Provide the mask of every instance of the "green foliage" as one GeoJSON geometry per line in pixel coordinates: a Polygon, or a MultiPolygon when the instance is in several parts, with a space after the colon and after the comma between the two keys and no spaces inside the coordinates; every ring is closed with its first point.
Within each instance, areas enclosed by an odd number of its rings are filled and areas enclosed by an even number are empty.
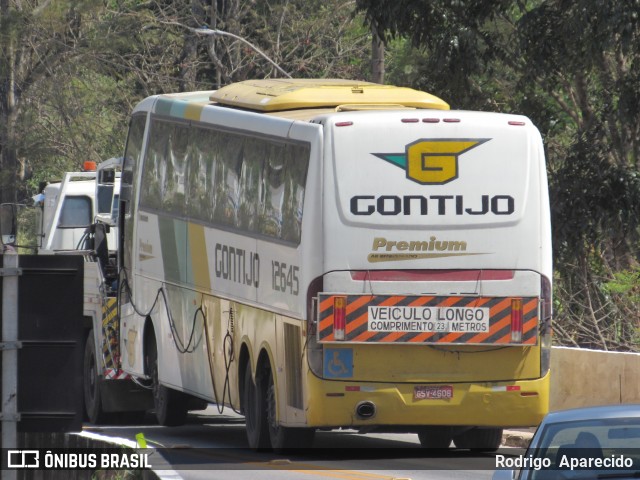
{"type": "MultiPolygon", "coordinates": [[[[544,136],[548,162],[556,272],[556,298],[560,299],[556,325],[560,341],[569,344],[628,349],[636,347],[635,335],[638,297],[614,295],[608,282],[619,272],[632,271],[640,258],[640,214],[640,88],[640,1],[570,0],[494,1],[472,0],[357,0],[357,8],[388,38],[398,39],[389,43],[393,57],[389,69],[390,78],[428,90],[442,97],[456,108],[510,111],[529,115],[544,136]]],[[[624,277],[631,283],[635,277],[624,277]]]]}
{"type": "Polygon", "coordinates": [[[609,161],[606,140],[602,131],[598,128],[584,134],[572,145],[560,167],[556,169],[550,179],[550,185],[553,202],[554,224],[554,243],[556,247],[556,255],[560,265],[572,263],[592,250],[604,250],[614,248],[611,242],[617,242],[614,249],[626,256],[635,254],[634,244],[638,241],[640,213],[640,179],[636,167],[628,164],[619,164],[609,161]]]}
{"type": "Polygon", "coordinates": [[[612,279],[606,282],[604,287],[607,292],[611,294],[616,294],[625,296],[634,303],[640,303],[640,270],[636,268],[632,270],[624,270],[614,273],[612,279]]]}
{"type": "Polygon", "coordinates": [[[136,103],[147,96],[164,92],[211,89],[223,84],[248,78],[279,76],[277,70],[251,47],[231,37],[198,35],[191,29],[203,26],[217,28],[246,40],[295,76],[364,78],[368,69],[367,52],[371,36],[347,0],[258,2],[227,1],[214,3],[213,10],[206,1],[144,2],[137,0],[111,0],[103,3],[61,0],[54,2],[32,2],[0,14],[0,100],[9,87],[15,90],[15,105],[0,107],[0,151],[8,156],[4,166],[0,157],[0,192],[18,186],[17,200],[25,200],[35,194],[39,182],[59,178],[65,171],[78,170],[85,160],[101,161],[123,152],[129,114],[136,103]]]}
{"type": "Polygon", "coordinates": [[[638,282],[634,273],[640,260],[640,178],[640,6],[640,0],[617,2],[602,0],[361,0],[331,0],[311,2],[304,0],[209,1],[73,0],[8,2],[0,13],[0,198],[13,198],[12,190],[19,189],[18,201],[32,196],[39,182],[79,168],[83,160],[102,160],[122,153],[129,114],[138,100],[155,93],[216,88],[239,79],[283,76],[265,56],[295,77],[369,78],[372,27],[386,40],[387,81],[428,91],[448,101],[453,108],[514,112],[528,115],[539,128],[545,140],[552,205],[558,338],[563,343],[627,349],[634,348],[638,299],[633,286],[627,291],[618,289],[638,282]],[[204,26],[222,31],[229,35],[202,36],[194,29],[204,26]]]}

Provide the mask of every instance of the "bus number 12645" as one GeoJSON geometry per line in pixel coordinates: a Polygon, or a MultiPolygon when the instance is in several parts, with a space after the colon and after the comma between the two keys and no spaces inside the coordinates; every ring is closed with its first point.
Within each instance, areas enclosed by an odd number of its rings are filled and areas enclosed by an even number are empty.
{"type": "Polygon", "coordinates": [[[286,293],[290,293],[297,296],[299,292],[299,280],[298,276],[299,272],[299,267],[294,265],[288,265],[284,262],[272,261],[272,286],[273,290],[286,293]]]}

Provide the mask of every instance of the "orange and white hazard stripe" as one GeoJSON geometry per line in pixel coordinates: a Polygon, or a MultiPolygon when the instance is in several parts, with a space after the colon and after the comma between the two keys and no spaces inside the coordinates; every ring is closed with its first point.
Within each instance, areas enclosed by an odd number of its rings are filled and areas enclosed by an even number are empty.
{"type": "Polygon", "coordinates": [[[441,344],[466,344],[537,345],[539,299],[535,297],[485,297],[439,296],[369,295],[352,295],[320,294],[318,305],[318,342],[328,342],[441,344]]]}

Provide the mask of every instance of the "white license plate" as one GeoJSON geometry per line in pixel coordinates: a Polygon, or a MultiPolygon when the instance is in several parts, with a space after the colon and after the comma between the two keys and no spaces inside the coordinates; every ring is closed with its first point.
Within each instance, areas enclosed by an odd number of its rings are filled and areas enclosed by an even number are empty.
{"type": "Polygon", "coordinates": [[[429,386],[420,385],[414,387],[414,400],[435,399],[443,399],[447,400],[453,398],[453,386],[449,385],[429,386]]]}

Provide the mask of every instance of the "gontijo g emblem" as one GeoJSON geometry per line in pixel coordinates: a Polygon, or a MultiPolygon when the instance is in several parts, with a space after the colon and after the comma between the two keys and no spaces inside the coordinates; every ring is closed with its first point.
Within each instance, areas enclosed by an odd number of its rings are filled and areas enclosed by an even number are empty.
{"type": "Polygon", "coordinates": [[[491,139],[421,139],[407,145],[404,153],[372,153],[376,156],[396,166],[405,169],[407,178],[420,184],[431,184],[435,185],[448,183],[458,177],[458,157],[462,154],[490,140],[491,139]]]}

